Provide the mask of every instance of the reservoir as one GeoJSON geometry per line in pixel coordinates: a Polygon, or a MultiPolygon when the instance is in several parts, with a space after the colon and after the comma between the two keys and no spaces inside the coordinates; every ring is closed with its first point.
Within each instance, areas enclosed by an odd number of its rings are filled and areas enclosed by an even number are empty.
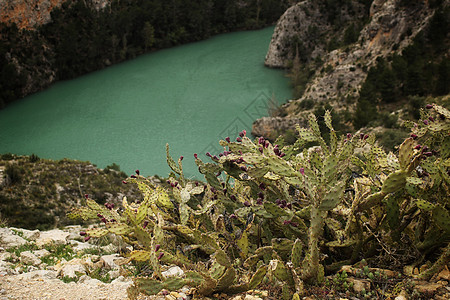
{"type": "Polygon", "coordinates": [[[186,176],[201,178],[194,163],[193,153],[197,153],[205,162],[210,160],[204,155],[207,151],[216,154],[223,151],[218,142],[228,136],[234,140],[239,132],[245,128],[250,135],[252,122],[257,118],[268,115],[268,101],[272,99],[281,104],[292,97],[289,81],[284,75],[284,71],[265,68],[263,63],[273,31],[272,27],[259,30],[223,34],[207,40],[150,53],[129,61],[68,81],[57,82],[48,89],[12,103],[0,112],[0,153],[11,153],[23,155],[35,154],[42,158],[57,159],[67,158],[91,162],[102,168],[113,163],[118,164],[128,175],[139,169],[144,176],[154,175],[167,176],[169,172],[165,157],[165,144],[169,142],[171,154],[175,160],[184,155],[183,165],[186,176]]]}

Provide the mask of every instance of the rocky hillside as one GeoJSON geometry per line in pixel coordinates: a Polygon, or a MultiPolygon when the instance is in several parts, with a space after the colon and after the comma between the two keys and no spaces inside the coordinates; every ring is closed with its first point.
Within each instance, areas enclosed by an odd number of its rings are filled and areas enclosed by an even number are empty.
{"type": "MultiPolygon", "coordinates": [[[[366,109],[374,115],[385,109],[384,104],[402,101],[400,106],[405,106],[410,96],[444,95],[448,94],[448,89],[425,89],[414,92],[412,87],[408,87],[404,82],[410,80],[412,86],[421,80],[413,78],[434,68],[435,74],[423,79],[423,85],[433,86],[437,85],[436,81],[443,81],[443,85],[449,85],[449,33],[448,29],[449,9],[449,1],[413,1],[391,0],[357,1],[313,1],[307,0],[290,7],[278,21],[265,61],[267,66],[279,68],[289,68],[290,76],[297,93],[297,98],[282,106],[275,115],[257,120],[254,124],[252,134],[274,139],[278,134],[292,130],[297,122],[303,125],[306,114],[325,108],[332,109],[336,119],[340,119],[342,128],[357,129],[367,124],[363,122],[355,122],[355,112],[366,109]],[[424,57],[430,58],[413,69],[411,61],[418,61],[424,57]],[[375,90],[367,94],[369,79],[371,85],[375,86],[375,90]],[[383,74],[375,79],[375,70],[383,74]],[[443,70],[441,79],[436,79],[440,73],[436,70],[443,70]],[[406,69],[405,74],[398,74],[401,68],[406,69]],[[374,95],[370,102],[366,94],[374,95]],[[380,96],[374,94],[385,88],[380,96]],[[361,97],[368,101],[360,104],[361,97]],[[401,61],[396,65],[392,65],[392,61],[401,61]],[[445,33],[439,34],[440,29],[445,33]]],[[[389,113],[399,108],[391,105],[388,109],[389,113]]]]}
{"type": "Polygon", "coordinates": [[[119,203],[124,196],[131,197],[138,196],[137,190],[121,182],[128,176],[121,172],[119,166],[114,164],[104,169],[99,169],[90,163],[65,159],[56,161],[41,159],[36,156],[18,156],[6,154],[0,156],[0,215],[8,225],[31,229],[46,229],[71,224],[75,222],[66,218],[66,213],[72,208],[84,203],[86,194],[100,204],[109,203],[119,203]]]}

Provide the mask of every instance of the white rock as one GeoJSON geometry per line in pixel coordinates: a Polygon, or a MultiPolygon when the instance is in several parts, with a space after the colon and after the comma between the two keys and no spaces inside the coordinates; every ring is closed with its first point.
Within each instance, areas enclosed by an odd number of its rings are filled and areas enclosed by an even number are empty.
{"type": "Polygon", "coordinates": [[[15,234],[11,229],[7,228],[0,228],[0,244],[3,248],[7,249],[9,248],[16,247],[24,245],[28,243],[28,241],[21,237],[15,234]]]}
{"type": "Polygon", "coordinates": [[[67,238],[69,235],[69,233],[62,230],[56,229],[52,229],[54,230],[45,231],[40,233],[40,237],[36,240],[36,246],[41,247],[48,244],[63,245],[67,244],[67,238]]]}
{"type": "Polygon", "coordinates": [[[87,273],[86,272],[85,263],[80,259],[73,259],[68,262],[64,264],[58,272],[58,277],[67,277],[74,278],[81,274],[83,275],[87,273]]]}
{"type": "Polygon", "coordinates": [[[49,255],[50,253],[51,255],[50,251],[49,251],[45,249],[39,249],[41,250],[36,250],[32,252],[37,256],[35,257],[41,258],[49,255]]]}
{"type": "Polygon", "coordinates": [[[10,228],[14,231],[17,231],[22,233],[24,239],[31,241],[35,241],[40,235],[40,231],[38,230],[29,230],[20,228],[16,228],[12,227],[10,228]]]}
{"type": "Polygon", "coordinates": [[[110,278],[113,279],[118,278],[120,275],[120,270],[116,269],[114,270],[112,270],[108,272],[110,278]]]}
{"type": "Polygon", "coordinates": [[[81,242],[74,240],[70,240],[69,242],[72,246],[72,247],[75,252],[79,252],[88,249],[95,248],[96,246],[89,243],[81,242]]]}
{"type": "Polygon", "coordinates": [[[21,274],[16,277],[19,279],[25,280],[41,278],[42,279],[54,279],[57,277],[57,273],[56,271],[46,270],[37,270],[33,271],[21,274]]]}
{"type": "Polygon", "coordinates": [[[117,254],[113,254],[109,255],[105,255],[101,256],[100,260],[103,264],[104,267],[108,269],[119,269],[119,266],[113,261],[121,257],[117,254]]]}
{"type": "Polygon", "coordinates": [[[184,271],[179,267],[178,266],[174,266],[163,272],[162,273],[163,276],[166,277],[174,277],[178,276],[180,277],[184,275],[184,271]]]}
{"type": "Polygon", "coordinates": [[[21,262],[26,265],[30,265],[37,266],[40,264],[41,264],[41,260],[33,253],[30,251],[25,251],[20,253],[20,262],[21,262]]]}

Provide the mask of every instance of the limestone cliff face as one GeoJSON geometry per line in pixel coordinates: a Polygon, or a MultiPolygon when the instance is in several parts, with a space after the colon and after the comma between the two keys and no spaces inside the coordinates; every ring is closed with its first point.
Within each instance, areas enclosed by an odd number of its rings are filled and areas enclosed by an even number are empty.
{"type": "MultiPolygon", "coordinates": [[[[401,0],[373,0],[370,9],[370,21],[361,29],[357,42],[329,52],[325,51],[323,46],[316,43],[315,48],[309,49],[309,56],[304,61],[311,60],[318,56],[324,61],[323,68],[317,70],[311,81],[307,84],[305,92],[300,99],[292,100],[282,108],[287,112],[286,123],[278,118],[275,123],[266,118],[256,121],[253,125],[253,135],[269,137],[278,130],[276,126],[293,129],[292,119],[302,119],[308,114],[301,108],[300,102],[307,100],[315,103],[326,101],[335,109],[354,109],[354,103],[343,100],[358,96],[359,90],[367,75],[367,70],[376,63],[378,57],[386,57],[394,53],[400,53],[406,47],[411,44],[413,38],[427,25],[435,11],[430,8],[427,1],[417,1],[413,4],[401,5],[401,0]]],[[[294,37],[299,36],[305,45],[314,45],[314,42],[308,34],[311,24],[317,24],[319,31],[330,30],[327,34],[328,36],[336,34],[324,20],[312,0],[306,0],[288,9],[278,22],[265,61],[266,65],[272,67],[287,67],[293,59],[295,53],[292,51],[290,42],[294,37]]],[[[450,0],[446,0],[443,5],[449,5],[450,0]]]]}
{"type": "Polygon", "coordinates": [[[50,14],[53,8],[58,7],[66,0],[40,0],[36,1],[18,0],[4,0],[0,2],[0,22],[7,23],[15,23],[21,29],[31,29],[36,26],[48,23],[51,19],[50,14]]]}
{"type": "MultiPolygon", "coordinates": [[[[45,24],[51,21],[51,12],[54,8],[59,7],[68,0],[0,0],[0,22],[9,24],[10,23],[14,23],[21,29],[32,29],[40,25],[45,24]]],[[[110,2],[110,0],[90,0],[89,2],[98,10],[106,7],[110,2]]]]}

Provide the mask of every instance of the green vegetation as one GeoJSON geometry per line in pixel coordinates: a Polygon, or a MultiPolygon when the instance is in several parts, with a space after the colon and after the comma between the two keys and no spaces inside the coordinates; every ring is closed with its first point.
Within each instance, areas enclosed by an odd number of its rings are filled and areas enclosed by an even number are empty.
{"type": "Polygon", "coordinates": [[[72,224],[73,222],[66,218],[66,213],[73,205],[84,201],[79,198],[83,198],[86,193],[96,198],[98,202],[102,204],[113,199],[119,199],[118,194],[131,195],[137,192],[132,186],[123,185],[122,180],[128,176],[121,171],[119,165],[113,164],[102,170],[96,168],[88,162],[81,162],[65,159],[58,161],[42,159],[35,155],[27,156],[18,156],[10,154],[2,154],[0,158],[0,168],[4,168],[2,183],[0,187],[0,205],[1,217],[11,226],[32,229],[45,229],[72,224]]]}
{"type": "Polygon", "coordinates": [[[416,96],[438,96],[447,95],[450,91],[450,58],[445,54],[449,45],[446,35],[450,28],[448,18],[450,9],[441,7],[435,14],[430,22],[429,27],[415,37],[413,43],[402,51],[401,55],[394,54],[386,59],[377,58],[377,65],[370,69],[366,80],[362,86],[354,119],[354,128],[360,128],[368,125],[370,126],[381,119],[377,108],[380,104],[399,103],[408,98],[410,102],[416,96]]]}
{"type": "Polygon", "coordinates": [[[33,30],[18,29],[15,24],[0,24],[0,108],[12,101],[23,96],[25,89],[35,91],[46,87],[49,83],[49,78],[56,75],[56,80],[73,78],[82,74],[103,68],[109,65],[129,59],[146,52],[204,39],[216,34],[237,30],[261,28],[275,23],[288,6],[288,1],[277,1],[273,0],[251,1],[195,0],[183,1],[179,0],[169,1],[153,0],[123,1],[115,0],[105,9],[97,11],[89,1],[75,0],[77,1],[65,1],[60,8],[55,8],[51,13],[52,21],[33,30]]]}
{"type": "MultiPolygon", "coordinates": [[[[374,135],[345,135],[339,138],[333,128],[330,111],[326,111],[323,120],[329,134],[328,142],[323,138],[315,115],[309,116],[309,129],[297,127],[298,138],[292,146],[279,147],[262,138],[251,141],[243,130],[233,143],[229,137],[219,142],[225,151],[216,155],[207,153],[213,162],[203,162],[194,154],[200,172],[206,177],[207,185],[184,178],[181,157],[176,161],[171,157],[167,145],[167,162],[172,170],[165,187],[157,186],[137,172],[126,181],[138,186],[143,196],[131,202],[125,198],[120,209],[110,205],[102,206],[88,198],[85,206],[73,210],[70,214],[71,218],[101,219],[103,226],[86,230],[86,236],[96,238],[112,233],[119,235],[135,249],[126,256],[131,260],[148,264],[151,269],[151,277],[135,277],[135,290],[154,295],[163,289],[175,290],[187,285],[196,287],[200,296],[223,292],[230,294],[242,292],[266,284],[279,291],[281,299],[298,299],[305,294],[306,285],[324,285],[326,274],[333,274],[344,265],[355,264],[363,257],[371,264],[401,269],[406,264],[418,265],[427,260],[435,261],[419,274],[419,278],[428,279],[447,264],[450,254],[449,244],[450,230],[449,197],[450,169],[450,112],[441,106],[429,104],[421,113],[422,121],[411,125],[411,136],[403,141],[396,153],[385,153],[377,143],[374,135]],[[184,277],[164,278],[160,263],[177,265],[185,270],[184,277]]],[[[382,285],[385,276],[363,262],[361,276],[382,285]]],[[[337,274],[333,285],[342,289],[348,289],[344,281],[346,274],[337,274]]],[[[363,290],[360,296],[370,298],[374,294],[363,290]]],[[[389,291],[380,287],[379,291],[385,296],[389,291]]]]}

